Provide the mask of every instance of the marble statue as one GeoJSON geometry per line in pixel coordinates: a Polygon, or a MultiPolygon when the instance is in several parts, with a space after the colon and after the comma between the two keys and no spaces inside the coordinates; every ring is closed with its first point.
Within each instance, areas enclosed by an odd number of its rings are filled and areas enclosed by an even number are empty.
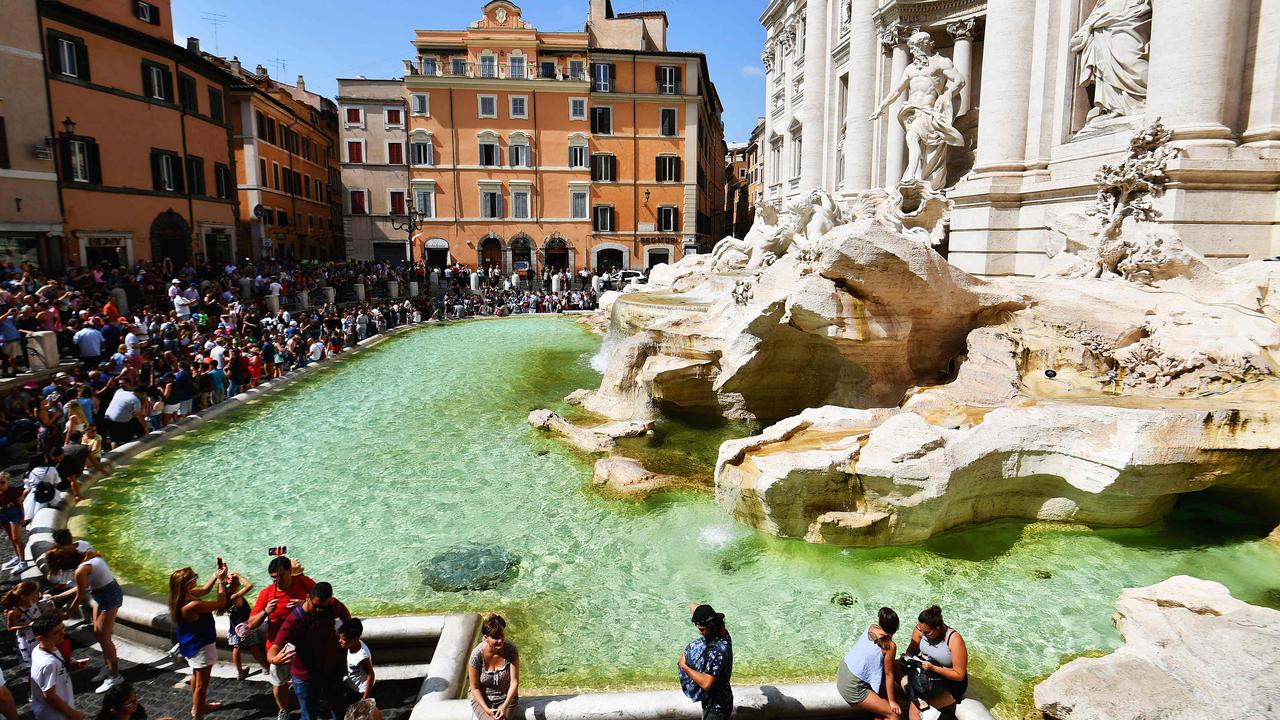
{"type": "Polygon", "coordinates": [[[1152,13],[1151,0],[1100,0],[1070,41],[1069,50],[1079,55],[1079,86],[1092,88],[1093,105],[1086,119],[1086,124],[1108,118],[1140,114],[1144,108],[1147,91],[1148,69],[1147,55],[1152,13]]]}
{"type": "Polygon", "coordinates": [[[908,157],[901,182],[910,184],[923,182],[938,190],[946,186],[947,147],[964,145],[963,135],[953,126],[954,111],[953,100],[967,82],[950,60],[935,53],[932,40],[928,32],[916,32],[906,41],[913,60],[895,86],[884,98],[868,120],[877,120],[892,103],[905,93],[906,99],[898,113],[898,120],[904,128],[908,157]]]}
{"type": "MultiPolygon", "coordinates": [[[[755,204],[755,216],[752,226],[741,240],[728,235],[717,243],[712,250],[712,267],[718,270],[739,269],[752,263],[755,257],[762,255],[762,251],[773,246],[781,233],[777,208],[759,198],[755,204]]],[[[754,261],[757,265],[764,261],[754,261]]]]}

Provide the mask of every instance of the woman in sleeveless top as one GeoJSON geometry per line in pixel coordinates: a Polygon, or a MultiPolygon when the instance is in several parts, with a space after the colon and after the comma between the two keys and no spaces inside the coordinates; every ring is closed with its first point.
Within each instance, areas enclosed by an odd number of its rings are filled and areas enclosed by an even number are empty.
{"type": "Polygon", "coordinates": [[[74,613],[85,600],[86,594],[93,599],[93,633],[101,647],[108,675],[96,692],[101,693],[123,682],[123,677],[119,674],[117,652],[113,640],[113,632],[116,615],[123,602],[123,592],[104,559],[96,552],[82,552],[75,546],[57,546],[46,553],[46,564],[51,572],[73,570],[74,583],[72,587],[54,597],[55,602],[67,598],[73,598],[65,611],[69,615],[74,613]]]}
{"type": "Polygon", "coordinates": [[[836,684],[841,696],[853,709],[872,714],[876,719],[897,720],[901,710],[895,698],[896,688],[894,681],[894,659],[896,655],[896,646],[892,639],[899,626],[899,618],[892,609],[883,606],[878,613],[878,622],[869,626],[860,636],[839,665],[836,684]]]}
{"type": "Polygon", "coordinates": [[[221,708],[221,703],[206,703],[210,675],[217,658],[215,621],[213,613],[225,609],[226,601],[227,568],[222,564],[206,584],[197,586],[197,575],[191,567],[185,567],[172,573],[169,582],[169,603],[170,616],[175,625],[180,654],[186,659],[192,671],[192,720],[201,720],[206,713],[221,708]],[[217,598],[212,601],[200,600],[216,586],[217,598]]]}
{"type": "MultiPolygon", "coordinates": [[[[932,672],[941,678],[943,689],[932,697],[922,698],[926,703],[940,712],[940,720],[954,720],[957,704],[964,698],[968,684],[967,664],[968,656],[966,643],[959,633],[945,624],[939,606],[934,605],[920,613],[907,652],[909,656],[920,654],[929,659],[922,664],[923,669],[932,672]]],[[[919,720],[920,711],[913,702],[911,706],[911,720],[919,720]]]]}
{"type": "Polygon", "coordinates": [[[481,626],[482,640],[472,651],[468,665],[468,673],[472,711],[475,720],[508,720],[514,716],[518,700],[519,659],[516,645],[505,639],[505,619],[495,614],[487,617],[481,626]]]}

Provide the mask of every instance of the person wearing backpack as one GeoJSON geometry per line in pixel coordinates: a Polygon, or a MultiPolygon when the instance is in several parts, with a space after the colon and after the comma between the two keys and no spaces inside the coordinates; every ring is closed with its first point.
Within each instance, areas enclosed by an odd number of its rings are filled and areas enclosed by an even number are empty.
{"type": "MultiPolygon", "coordinates": [[[[966,693],[968,682],[967,666],[968,662],[967,646],[961,634],[944,623],[940,606],[933,605],[920,613],[905,658],[922,658],[913,674],[922,674],[923,678],[905,677],[903,683],[913,697],[938,710],[940,720],[955,720],[957,706],[966,693]]],[[[922,710],[913,702],[909,704],[911,720],[920,720],[922,710]]]]}

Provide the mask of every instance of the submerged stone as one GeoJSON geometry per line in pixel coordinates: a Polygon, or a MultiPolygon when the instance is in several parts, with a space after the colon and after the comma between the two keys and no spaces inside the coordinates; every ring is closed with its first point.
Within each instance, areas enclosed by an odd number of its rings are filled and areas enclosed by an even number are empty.
{"type": "Polygon", "coordinates": [[[467,543],[450,548],[426,561],[421,567],[424,583],[433,589],[442,592],[460,592],[468,590],[486,590],[495,588],[513,579],[518,575],[519,557],[502,548],[496,546],[467,543]]]}
{"type": "Polygon", "coordinates": [[[841,591],[834,594],[829,601],[834,604],[843,607],[851,607],[857,604],[859,600],[849,592],[841,591]]]}

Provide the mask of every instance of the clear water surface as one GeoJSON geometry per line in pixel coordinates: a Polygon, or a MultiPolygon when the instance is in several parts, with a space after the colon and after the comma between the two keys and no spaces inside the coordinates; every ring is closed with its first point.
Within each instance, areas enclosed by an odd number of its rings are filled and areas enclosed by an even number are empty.
{"type": "MultiPolygon", "coordinates": [[[[1117,648],[1121,639],[1110,624],[1114,599],[1122,588],[1152,584],[1180,572],[1220,581],[1245,600],[1280,606],[1280,550],[1240,519],[1211,507],[1183,506],[1159,527],[1104,531],[1044,524],[994,523],[950,533],[917,548],[846,549],[773,538],[732,522],[705,492],[667,493],[638,504],[601,497],[589,487],[591,458],[575,453],[525,424],[530,409],[556,407],[570,390],[599,383],[588,362],[600,341],[564,318],[519,318],[448,325],[407,333],[309,378],[267,400],[169,443],[98,486],[84,511],[85,531],[125,581],[160,595],[170,571],[189,563],[207,575],[219,554],[261,586],[266,581],[267,546],[287,545],[313,578],[329,580],[354,612],[366,614],[498,610],[508,616],[510,636],[521,646],[527,692],[674,685],[677,653],[694,635],[686,610],[691,599],[709,602],[726,615],[735,641],[736,680],[832,679],[839,658],[882,603],[897,608],[907,628],[919,609],[936,602],[970,642],[975,678],[1000,697],[999,714],[1010,716],[1025,708],[1030,679],[1054,671],[1065,656],[1117,648]],[[467,541],[494,544],[520,556],[519,576],[493,591],[439,593],[423,584],[420,567],[427,558],[467,541]]],[[[708,474],[718,440],[749,429],[670,422],[652,439],[625,448],[664,469],[708,474]]]]}

